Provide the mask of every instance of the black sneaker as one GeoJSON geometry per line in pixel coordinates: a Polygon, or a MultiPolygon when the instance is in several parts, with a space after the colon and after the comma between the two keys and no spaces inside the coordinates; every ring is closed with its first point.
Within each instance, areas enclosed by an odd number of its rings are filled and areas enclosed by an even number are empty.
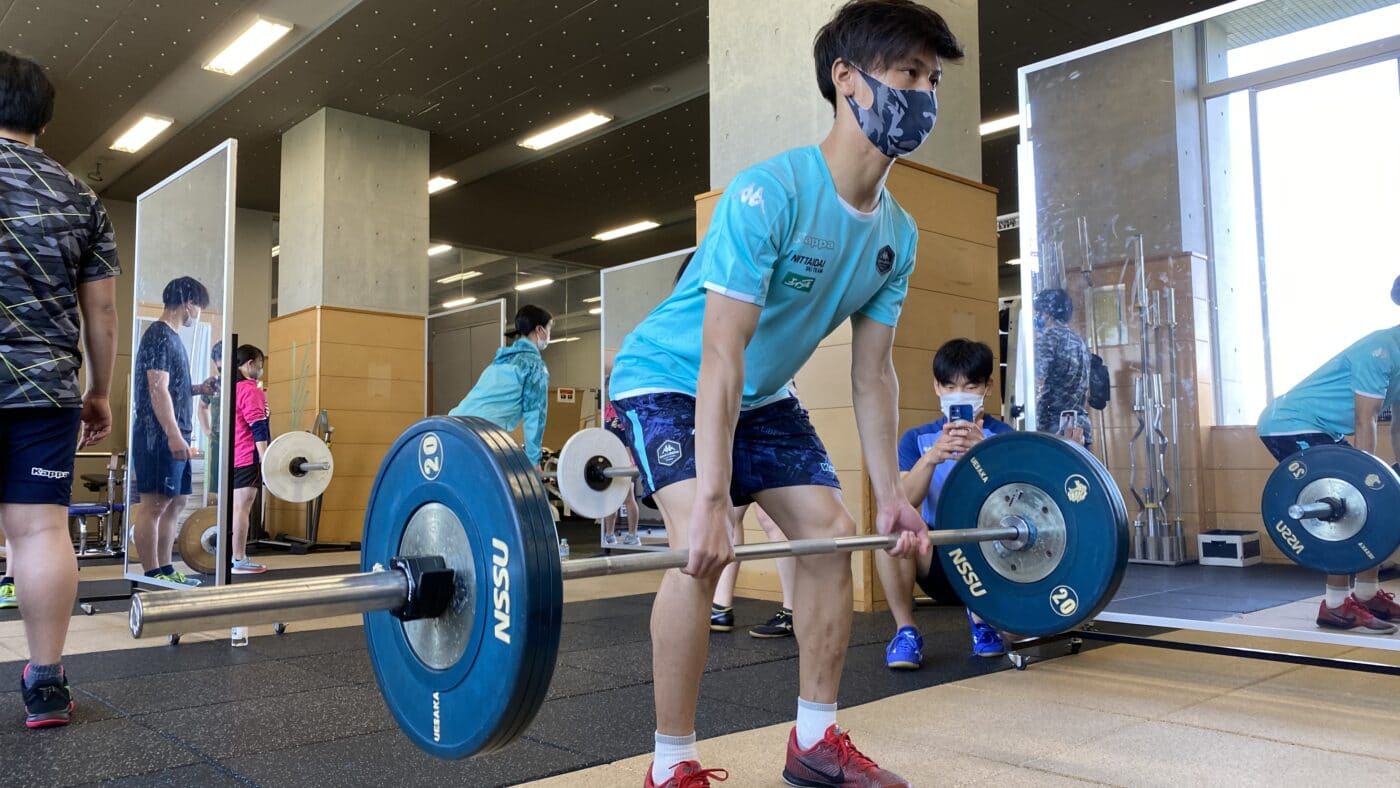
{"type": "Polygon", "coordinates": [[[749,631],[750,637],[767,639],[788,637],[794,635],[792,612],[789,608],[783,608],[766,623],[752,627],[749,631]]]}
{"type": "MultiPolygon", "coordinates": [[[[31,687],[27,686],[22,677],[21,684],[22,695],[27,714],[26,727],[33,729],[62,726],[69,724],[71,713],[75,706],[65,673],[60,668],[60,673],[57,677],[40,682],[31,687]]],[[[28,672],[29,666],[25,665],[24,674],[28,672]]]]}
{"type": "Polygon", "coordinates": [[[710,616],[710,622],[709,627],[711,631],[722,632],[728,632],[733,630],[734,626],[734,618],[732,607],[724,607],[722,608],[712,604],[710,616]]]}

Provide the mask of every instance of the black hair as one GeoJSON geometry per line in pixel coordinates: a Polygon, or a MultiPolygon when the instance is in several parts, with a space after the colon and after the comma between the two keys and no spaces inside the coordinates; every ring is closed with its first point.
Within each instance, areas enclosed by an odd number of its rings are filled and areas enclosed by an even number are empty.
{"type": "Polygon", "coordinates": [[[1071,297],[1066,290],[1059,288],[1050,288],[1041,291],[1034,296],[1033,303],[1033,309],[1035,313],[1043,313],[1060,322],[1067,322],[1073,317],[1073,305],[1071,297]]]}
{"type": "Polygon", "coordinates": [[[984,343],[964,338],[957,338],[944,343],[935,353],[932,364],[932,369],[935,380],[941,385],[953,386],[960,378],[971,384],[978,385],[990,382],[993,374],[994,358],[991,348],[984,343]]]}
{"type": "Polygon", "coordinates": [[[1397,277],[1392,287],[1391,294],[1392,301],[1398,305],[1400,305],[1400,277],[1397,277]]]}
{"type": "Polygon", "coordinates": [[[532,304],[528,304],[520,307],[515,316],[513,329],[506,331],[505,336],[510,339],[527,336],[542,326],[547,326],[553,320],[553,316],[546,310],[541,307],[532,304]]]}
{"type": "Polygon", "coordinates": [[[213,345],[211,349],[211,360],[222,363],[222,358],[223,344],[221,340],[213,345]]]}
{"type": "Polygon", "coordinates": [[[0,127],[29,134],[37,134],[48,125],[53,115],[55,91],[42,66],[32,60],[12,54],[6,51],[0,51],[0,127]]]}
{"type": "Polygon", "coordinates": [[[676,272],[673,283],[673,287],[677,285],[691,263],[696,253],[694,250],[686,255],[676,272]]]}
{"type": "Polygon", "coordinates": [[[849,0],[816,35],[813,50],[818,87],[823,97],[835,108],[836,92],[831,73],[836,60],[844,60],[867,72],[882,70],[899,58],[930,51],[947,60],[958,61],[964,57],[964,49],[939,13],[913,0],[849,0]]]}
{"type": "Polygon", "coordinates": [[[202,309],[208,308],[210,298],[207,288],[195,279],[187,276],[177,278],[170,281],[163,290],[162,299],[166,309],[172,309],[190,303],[202,309]]]}
{"type": "Polygon", "coordinates": [[[235,372],[237,380],[242,380],[247,379],[242,373],[241,368],[250,361],[261,360],[265,360],[265,355],[263,351],[256,346],[249,344],[240,345],[236,350],[235,355],[235,372]]]}

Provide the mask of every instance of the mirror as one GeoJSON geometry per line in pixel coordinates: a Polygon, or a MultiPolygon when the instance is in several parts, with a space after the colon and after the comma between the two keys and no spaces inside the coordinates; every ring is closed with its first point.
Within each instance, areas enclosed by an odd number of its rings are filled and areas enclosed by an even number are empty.
{"type": "Polygon", "coordinates": [[[507,317],[503,298],[431,315],[427,322],[428,374],[428,400],[426,412],[431,415],[444,415],[458,404],[504,344],[504,334],[507,317]]]}
{"type": "Polygon", "coordinates": [[[132,355],[127,494],[126,578],[145,584],[179,589],[187,587],[181,577],[209,582],[177,559],[173,546],[186,522],[207,523],[204,543],[216,546],[217,583],[227,582],[226,518],[217,506],[226,496],[231,450],[227,436],[228,410],[219,406],[230,397],[231,381],[213,355],[231,358],[230,299],[232,270],[236,141],[229,139],[137,198],[132,333],[132,355]]]}
{"type": "MultiPolygon", "coordinates": [[[[1240,4],[1021,69],[1020,175],[1021,300],[1015,394],[1031,430],[1080,433],[1122,490],[1132,527],[1132,565],[1103,620],[1309,639],[1400,650],[1400,640],[1318,628],[1324,576],[1298,566],[1276,547],[1260,514],[1262,488],[1278,462],[1259,438],[1261,413],[1369,332],[1397,327],[1400,307],[1390,299],[1397,258],[1377,250],[1375,219],[1400,214],[1400,37],[1400,7],[1393,0],[1339,4],[1267,0],[1240,4]]],[[[1322,400],[1317,385],[1304,394],[1309,412],[1352,413],[1352,390],[1343,382],[1337,403],[1322,400]]],[[[1388,463],[1396,458],[1383,422],[1375,452],[1388,463]]],[[[1381,578],[1394,576],[1388,557],[1381,578]]]]}

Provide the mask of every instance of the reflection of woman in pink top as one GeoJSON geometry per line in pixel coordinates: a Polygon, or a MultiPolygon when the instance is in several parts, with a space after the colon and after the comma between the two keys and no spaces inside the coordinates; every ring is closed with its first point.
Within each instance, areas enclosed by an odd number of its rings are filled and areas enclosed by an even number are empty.
{"type": "Polygon", "coordinates": [[[247,557],[246,548],[251,508],[262,485],[260,462],[270,440],[269,418],[266,396],[257,383],[264,371],[265,357],[260,349],[252,345],[241,345],[236,352],[236,373],[235,386],[233,498],[234,508],[232,573],[237,574],[258,574],[266,571],[266,567],[253,562],[247,557]]]}

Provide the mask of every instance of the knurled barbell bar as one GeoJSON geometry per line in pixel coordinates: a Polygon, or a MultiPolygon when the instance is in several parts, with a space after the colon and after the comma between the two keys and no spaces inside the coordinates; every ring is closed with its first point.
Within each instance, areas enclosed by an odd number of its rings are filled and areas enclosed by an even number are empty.
{"type": "MultiPolygon", "coordinates": [[[[427,418],[407,430],[389,449],[371,491],[362,543],[361,573],[135,596],[130,617],[134,637],[363,612],[368,651],[385,702],[408,738],[429,753],[451,759],[486,753],[509,744],[523,733],[543,703],[555,668],[563,608],[562,580],[685,566],[685,550],[559,561],[556,532],[541,478],[507,434],[482,419],[427,418]]],[[[938,507],[938,523],[976,526],[929,532],[941,562],[969,608],[997,628],[1034,637],[1073,629],[1107,604],[1125,571],[1129,543],[1127,512],[1117,488],[1091,454],[1059,438],[1035,433],[1011,433],[978,443],[949,473],[938,507]]],[[[735,560],[746,560],[884,549],[894,544],[893,536],[854,536],[737,546],[735,560]]],[[[607,433],[586,435],[575,446],[598,446],[603,452],[584,455],[570,452],[570,462],[560,464],[561,489],[587,482],[572,478],[575,455],[606,460],[592,463],[601,479],[626,476],[622,444],[607,433]]]]}

